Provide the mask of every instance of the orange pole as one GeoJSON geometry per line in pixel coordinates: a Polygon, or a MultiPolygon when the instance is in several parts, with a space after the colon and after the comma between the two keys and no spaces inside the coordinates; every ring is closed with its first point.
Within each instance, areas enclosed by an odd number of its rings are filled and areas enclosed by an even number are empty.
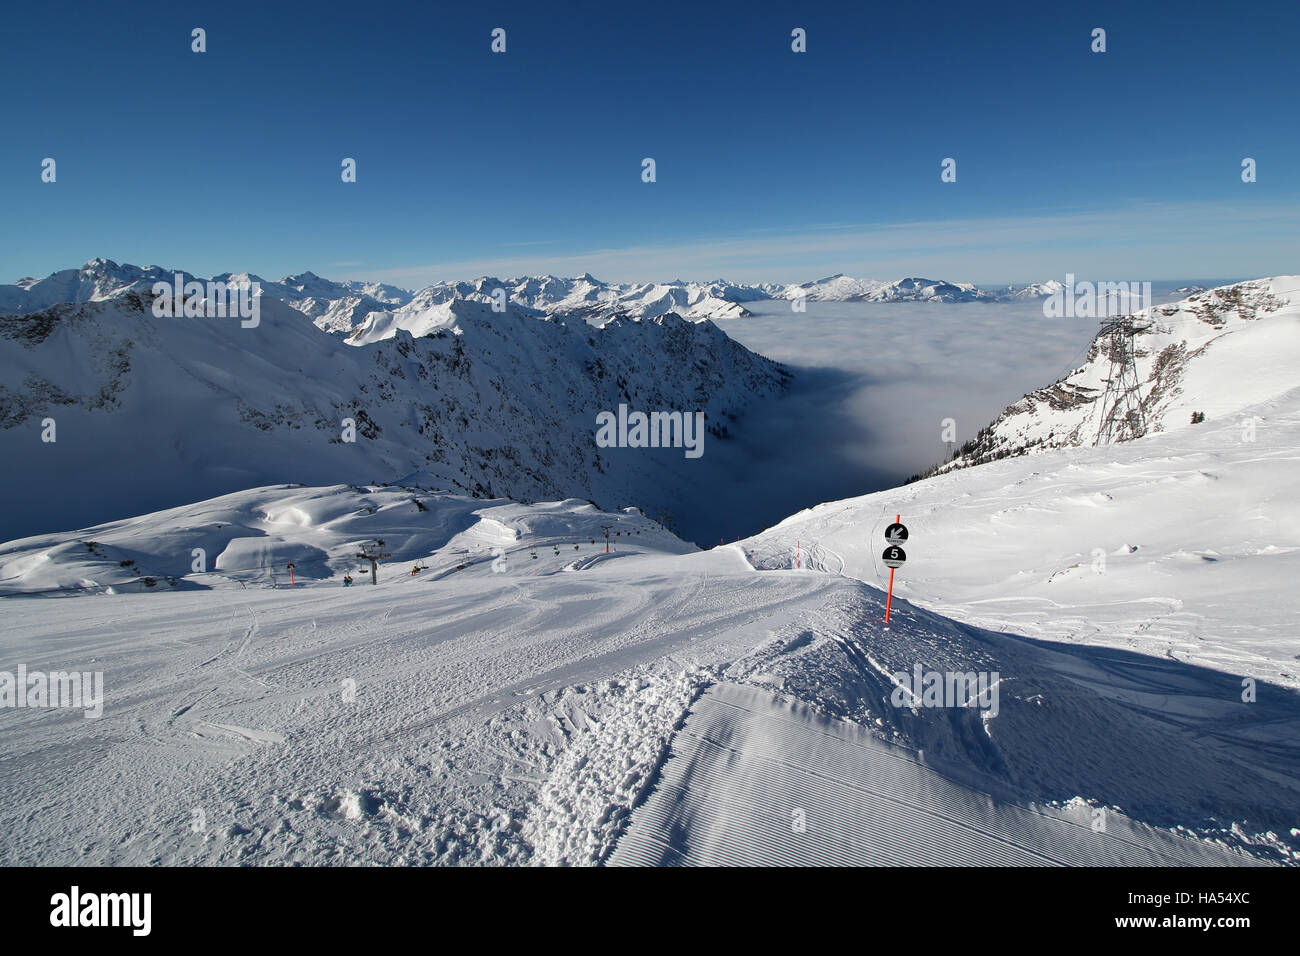
{"type": "MultiPolygon", "coordinates": [[[[889,624],[890,616],[890,610],[892,602],[892,587],[895,569],[891,568],[890,578],[887,599],[886,615],[885,622],[889,624]]],[[[901,514],[896,514],[896,523],[901,523],[901,514]]]]}

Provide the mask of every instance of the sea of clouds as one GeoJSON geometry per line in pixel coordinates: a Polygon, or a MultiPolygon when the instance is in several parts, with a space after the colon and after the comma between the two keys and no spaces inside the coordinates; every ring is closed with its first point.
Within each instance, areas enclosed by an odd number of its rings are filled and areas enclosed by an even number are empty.
{"type": "MultiPolygon", "coordinates": [[[[696,493],[678,506],[677,525],[683,535],[703,545],[748,535],[812,505],[892,487],[948,456],[950,447],[942,441],[943,420],[953,418],[959,446],[1025,393],[1052,383],[1082,363],[1099,324],[1095,318],[1045,318],[1041,301],[998,303],[808,303],[806,313],[793,312],[789,301],[746,303],[754,318],[722,321],[719,326],[747,348],[786,364],[796,376],[794,389],[784,397],[751,405],[728,442],[706,441],[704,459],[690,463],[696,493]]],[[[1173,283],[1154,284],[1154,304],[1169,301],[1173,283]]]]}

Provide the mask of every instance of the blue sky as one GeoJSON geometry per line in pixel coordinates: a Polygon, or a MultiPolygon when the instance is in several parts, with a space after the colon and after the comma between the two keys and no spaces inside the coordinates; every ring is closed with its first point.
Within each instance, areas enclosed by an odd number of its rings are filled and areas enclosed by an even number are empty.
{"type": "Polygon", "coordinates": [[[0,97],[6,117],[0,148],[0,282],[74,266],[94,256],[208,272],[248,270],[271,278],[308,269],[335,278],[380,278],[406,285],[485,274],[590,272],[609,280],[728,277],[740,281],[800,281],[835,272],[885,279],[910,274],[986,283],[1080,276],[1151,279],[1252,276],[1300,271],[1297,108],[1294,58],[1300,31],[1298,3],[736,3],[412,4],[378,1],[366,4],[25,4],[7,9],[0,47],[0,97]],[[206,28],[208,53],[191,53],[191,28],[206,28]],[[507,29],[507,53],[489,52],[492,28],[507,29]],[[808,53],[791,53],[792,28],[807,29],[808,53]],[[357,159],[358,182],[340,182],[342,158],[357,159]],[[1107,29],[1107,53],[1090,52],[1092,28],[1107,29]],[[957,159],[957,183],[939,181],[943,158],[957,159]],[[45,156],[57,159],[57,183],[39,181],[45,156]],[[1241,182],[1241,160],[1257,159],[1258,182],[1241,182]],[[655,158],[658,182],[641,182],[641,159],[655,158]]]}

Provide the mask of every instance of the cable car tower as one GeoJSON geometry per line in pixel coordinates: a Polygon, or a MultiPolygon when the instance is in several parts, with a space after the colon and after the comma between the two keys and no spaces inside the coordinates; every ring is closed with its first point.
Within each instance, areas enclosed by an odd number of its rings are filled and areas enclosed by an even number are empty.
{"type": "Polygon", "coordinates": [[[384,550],[384,540],[377,539],[371,544],[364,544],[356,555],[358,559],[369,561],[371,571],[372,585],[377,585],[377,563],[384,558],[391,557],[391,553],[384,550]]]}
{"type": "Polygon", "coordinates": [[[1147,428],[1135,359],[1134,334],[1149,330],[1154,324],[1150,319],[1139,319],[1131,315],[1104,319],[1097,337],[1099,347],[1110,355],[1110,367],[1106,382],[1106,389],[1100,400],[1100,423],[1094,446],[1138,438],[1146,434],[1147,428]]]}

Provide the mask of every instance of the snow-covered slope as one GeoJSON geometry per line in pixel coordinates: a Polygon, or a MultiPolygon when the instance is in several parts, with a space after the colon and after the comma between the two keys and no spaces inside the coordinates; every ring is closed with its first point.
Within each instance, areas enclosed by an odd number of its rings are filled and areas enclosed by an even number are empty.
{"type": "MultiPolygon", "coordinates": [[[[1300,359],[1300,276],[1282,276],[1235,284],[1197,293],[1176,303],[1147,308],[1134,314],[1138,325],[1146,326],[1132,337],[1140,398],[1148,434],[1205,427],[1191,422],[1193,413],[1203,413],[1206,420],[1242,426],[1244,408],[1278,397],[1296,385],[1300,359]]],[[[1098,440],[1114,351],[1107,336],[1098,333],[1082,365],[1051,385],[1030,393],[1011,406],[967,444],[945,468],[959,467],[1046,448],[1094,444],[1098,440]]],[[[1124,438],[1141,428],[1123,428],[1124,438]]],[[[1053,321],[1096,321],[1092,319],[1062,319],[1053,321]]]]}
{"type": "Polygon", "coordinates": [[[503,499],[476,499],[431,487],[427,476],[411,475],[396,485],[315,487],[282,485],[254,488],[213,499],[80,530],[19,539],[0,546],[0,596],[57,592],[165,592],[172,589],[247,587],[290,582],[288,564],[294,564],[294,579],[300,585],[339,580],[350,570],[359,577],[369,566],[356,558],[361,547],[381,539],[390,557],[382,563],[405,574],[414,563],[428,565],[432,576],[453,572],[461,566],[496,560],[499,567],[532,561],[538,547],[549,560],[563,541],[565,560],[589,564],[604,549],[603,523],[615,527],[610,540],[621,546],[625,541],[656,552],[675,554],[696,550],[632,508],[611,515],[580,499],[523,505],[503,499]]]}
{"type": "MultiPolygon", "coordinates": [[[[660,779],[608,860],[612,865],[1029,866],[1225,866],[1254,861],[1225,851],[1217,841],[1195,841],[1137,821],[1124,812],[1093,799],[1041,800],[1051,783],[1034,793],[1038,800],[989,799],[988,791],[933,769],[933,739],[924,752],[886,739],[859,724],[835,718],[757,686],[726,682],[708,688],[693,705],[681,731],[673,737],[660,779]]],[[[1063,723],[1078,715],[1088,734],[1125,737],[1109,758],[1114,767],[1144,751],[1153,762],[1167,759],[1172,743],[1152,720],[1119,706],[1112,714],[1121,724],[1104,729],[1099,720],[1112,705],[1088,699],[1086,713],[1068,714],[1069,686],[1052,687],[1051,664],[1033,677],[1032,691],[1053,700],[1054,718],[1063,723]]],[[[1031,704],[1019,712],[1034,731],[1022,738],[1011,720],[999,725],[986,761],[991,765],[1032,740],[1045,749],[1064,737],[1081,737],[1081,732],[1054,734],[1044,707],[1031,704]]],[[[887,667],[876,632],[868,631],[841,638],[864,665],[863,680],[878,680],[877,695],[888,697],[887,667]]],[[[1088,765],[1093,740],[1054,754],[1014,754],[1044,775],[1074,763],[1088,765]]],[[[1073,670],[1102,694],[1116,691],[1118,682],[1085,659],[1063,657],[1053,661],[1063,674],[1073,670]]],[[[1016,702],[1033,701],[1026,662],[1013,666],[1016,702]]],[[[1133,808],[1138,789],[1107,791],[1133,808]]],[[[1225,785],[1222,779],[1205,787],[1206,792],[1225,785]]],[[[1168,677],[1178,679],[1176,668],[1165,667],[1168,677]]],[[[1163,782],[1167,792],[1185,788],[1163,782]]],[[[1233,775],[1229,763],[1217,768],[1233,775]]],[[[1014,641],[997,650],[1012,651],[1014,641]]]]}
{"type": "MultiPolygon", "coordinates": [[[[1246,441],[1235,417],[1208,417],[1205,423],[1111,446],[1054,449],[949,472],[892,490],[818,506],[787,519],[747,544],[755,565],[784,567],[802,563],[878,584],[889,580],[881,559],[884,529],[899,513],[910,532],[904,567],[895,575],[895,594],[979,626],[1075,644],[1124,648],[1300,689],[1296,622],[1300,620],[1300,505],[1300,386],[1276,398],[1238,410],[1257,419],[1254,440],[1246,441]]],[[[1285,370],[1289,354],[1279,349],[1255,355],[1261,377],[1285,370]]]]}
{"type": "Polygon", "coordinates": [[[576,501],[521,507],[405,488],[265,488],[68,536],[49,536],[6,548],[2,571],[41,584],[66,571],[100,582],[123,573],[115,559],[182,570],[195,547],[211,548],[219,572],[77,594],[5,598],[4,658],[39,673],[72,669],[103,674],[102,716],[64,708],[4,708],[0,750],[0,860],[9,864],[426,864],[601,863],[626,832],[640,845],[741,862],[1136,863],[1295,861],[1300,697],[1261,681],[1258,704],[1240,703],[1235,676],[1107,647],[1057,647],[964,624],[896,597],[891,627],[881,623],[882,592],[853,578],[809,569],[756,572],[735,545],[697,554],[635,512],[603,515],[576,501]],[[917,666],[999,674],[998,710],[891,705],[894,675],[917,666]],[[374,536],[396,551],[371,587],[349,552],[374,536]],[[808,838],[791,829],[791,808],[807,811],[808,838]],[[636,809],[674,814],[660,827],[636,809]],[[594,531],[613,524],[609,555],[594,531]]]}
{"type": "Polygon", "coordinates": [[[156,319],[146,298],[127,292],[108,301],[59,306],[21,317],[0,317],[0,453],[22,467],[6,468],[2,492],[25,505],[0,517],[4,537],[71,528],[272,482],[374,482],[426,470],[447,490],[527,500],[585,497],[614,508],[630,504],[664,508],[691,480],[682,449],[641,449],[619,455],[595,446],[596,414],[626,403],[633,409],[703,411],[710,425],[740,413],[755,396],[778,394],[789,377],[782,368],[740,347],[711,323],[689,323],[673,315],[639,322],[618,320],[599,330],[582,321],[549,321],[464,300],[449,303],[438,319],[407,330],[370,326],[361,348],[322,332],[300,313],[265,295],[258,326],[244,329],[238,319],[156,319]],[[56,442],[42,441],[46,418],[56,421],[56,442]],[[355,442],[346,441],[344,419],[355,422],[355,442]]]}

